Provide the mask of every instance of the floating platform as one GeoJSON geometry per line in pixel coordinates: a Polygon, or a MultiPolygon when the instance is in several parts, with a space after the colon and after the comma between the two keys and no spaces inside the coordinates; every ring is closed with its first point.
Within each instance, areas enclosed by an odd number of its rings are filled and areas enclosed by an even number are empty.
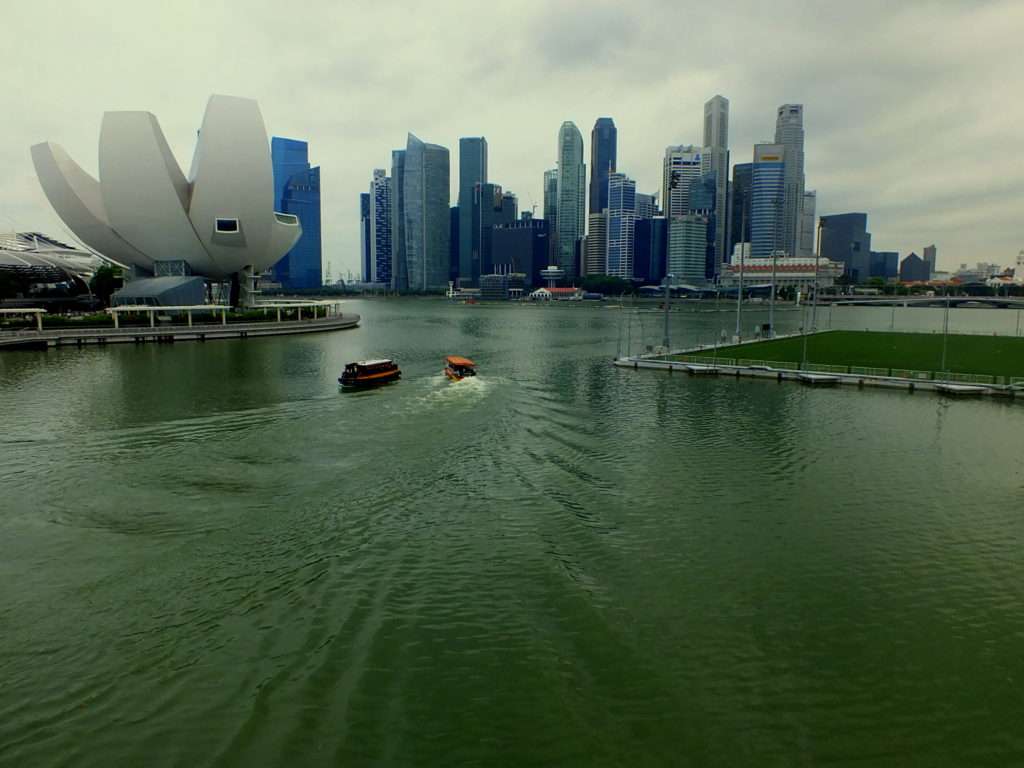
{"type": "Polygon", "coordinates": [[[935,388],[939,392],[945,395],[955,397],[977,397],[986,394],[988,388],[983,386],[954,384],[948,383],[938,383],[935,388]]]}
{"type": "MultiPolygon", "coordinates": [[[[958,398],[985,397],[1012,399],[1024,402],[1024,388],[1019,384],[965,384],[940,380],[851,373],[824,373],[758,364],[752,365],[734,365],[718,363],[714,365],[680,361],[653,355],[621,357],[613,361],[615,366],[636,369],[640,368],[683,372],[693,375],[709,375],[743,377],[768,379],[780,382],[791,381],[814,387],[831,387],[852,385],[858,388],[877,387],[910,391],[930,391],[958,398]]],[[[687,351],[673,354],[689,354],[687,351]]]]}
{"type": "Polygon", "coordinates": [[[718,368],[714,366],[695,364],[688,364],[684,367],[690,375],[703,376],[717,376],[719,372],[718,368]]]}
{"type": "Polygon", "coordinates": [[[837,386],[840,382],[839,377],[832,375],[809,373],[803,373],[799,376],[799,380],[806,385],[817,387],[826,387],[837,386]]]}
{"type": "Polygon", "coordinates": [[[112,328],[48,329],[32,331],[0,332],[0,350],[39,349],[70,346],[103,345],[117,343],[173,343],[189,341],[205,341],[303,334],[352,329],[359,325],[361,317],[353,312],[315,319],[236,323],[217,323],[186,325],[162,325],[112,328]]]}

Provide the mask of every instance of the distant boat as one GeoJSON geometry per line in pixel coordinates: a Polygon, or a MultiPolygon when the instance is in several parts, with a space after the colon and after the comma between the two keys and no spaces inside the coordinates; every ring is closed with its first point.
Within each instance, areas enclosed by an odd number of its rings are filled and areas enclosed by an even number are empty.
{"type": "Polygon", "coordinates": [[[344,389],[368,388],[396,381],[401,378],[401,372],[398,366],[390,359],[380,359],[354,362],[347,364],[338,381],[344,389]]]}
{"type": "Polygon", "coordinates": [[[458,381],[468,377],[476,376],[476,365],[472,360],[460,356],[450,355],[445,358],[445,367],[444,372],[447,377],[454,381],[458,381]]]}

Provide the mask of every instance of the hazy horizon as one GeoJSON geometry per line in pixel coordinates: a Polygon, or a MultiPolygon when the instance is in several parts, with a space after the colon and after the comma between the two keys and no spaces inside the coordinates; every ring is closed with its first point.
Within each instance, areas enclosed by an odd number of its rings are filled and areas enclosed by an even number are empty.
{"type": "Polygon", "coordinates": [[[322,167],[323,253],[335,277],[359,268],[359,193],[367,190],[374,167],[389,168],[391,149],[404,146],[408,131],[451,150],[452,205],[457,201],[458,137],[483,135],[488,139],[490,180],[517,194],[521,211],[542,203],[542,173],[555,165],[556,135],[564,119],[577,123],[589,158],[590,129],[598,116],[611,116],[618,127],[618,165],[645,193],[659,189],[665,145],[702,142],[703,102],[717,93],[729,98],[731,163],[750,162],[753,143],[773,138],[776,106],[785,103],[805,104],[806,188],[818,192],[818,214],[867,211],[874,250],[917,251],[934,241],[942,270],[986,260],[1008,266],[1023,246],[1024,162],[1017,147],[1024,111],[1019,99],[1024,69],[1024,4],[1010,2],[949,2],[870,3],[836,9],[806,2],[718,3],[710,13],[693,3],[637,2],[627,9],[606,3],[526,3],[510,10],[456,2],[432,9],[312,2],[284,15],[276,5],[184,2],[165,9],[113,2],[77,6],[42,1],[7,11],[9,59],[3,77],[12,105],[0,154],[0,228],[69,236],[40,191],[29,156],[29,145],[47,140],[61,144],[89,172],[96,174],[98,137],[104,110],[139,109],[155,113],[180,164],[187,171],[206,100],[215,92],[257,98],[270,135],[304,139],[310,143],[310,161],[322,167]]]}

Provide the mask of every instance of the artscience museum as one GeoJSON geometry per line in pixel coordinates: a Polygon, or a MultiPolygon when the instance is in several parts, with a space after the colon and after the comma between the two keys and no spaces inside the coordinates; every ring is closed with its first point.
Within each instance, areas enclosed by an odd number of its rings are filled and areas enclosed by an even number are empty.
{"type": "Polygon", "coordinates": [[[208,101],[188,177],[180,168],[154,115],[143,111],[106,112],[103,117],[99,145],[99,180],[88,174],[57,143],[43,142],[30,149],[41,186],[58,215],[79,239],[98,254],[129,269],[133,281],[129,285],[144,290],[145,280],[176,277],[188,282],[229,284],[231,305],[250,305],[256,296],[258,275],[279,260],[299,239],[302,229],[296,216],[274,211],[274,181],[267,132],[256,100],[215,94],[208,101]]]}

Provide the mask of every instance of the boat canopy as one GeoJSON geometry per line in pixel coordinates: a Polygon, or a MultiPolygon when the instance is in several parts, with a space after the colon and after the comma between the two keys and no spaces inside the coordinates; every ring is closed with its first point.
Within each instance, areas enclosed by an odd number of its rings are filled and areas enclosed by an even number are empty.
{"type": "Polygon", "coordinates": [[[471,360],[464,357],[454,355],[450,355],[446,357],[446,364],[456,367],[462,367],[475,368],[475,363],[471,360]]]}

